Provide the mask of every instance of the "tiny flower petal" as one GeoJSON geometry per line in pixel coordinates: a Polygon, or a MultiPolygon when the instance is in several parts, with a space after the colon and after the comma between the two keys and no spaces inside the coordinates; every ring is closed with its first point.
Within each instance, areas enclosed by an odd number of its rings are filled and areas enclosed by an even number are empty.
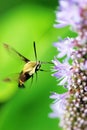
{"type": "Polygon", "coordinates": [[[63,58],[61,57],[68,56],[66,57],[70,58],[71,54],[74,50],[73,49],[74,45],[73,42],[73,38],[67,38],[63,40],[60,39],[59,42],[55,43],[54,44],[55,48],[56,46],[59,52],[58,57],[59,58],[63,58]]]}
{"type": "Polygon", "coordinates": [[[53,73],[54,71],[55,73],[51,75],[54,76],[61,80],[59,84],[60,85],[65,85],[68,81],[69,86],[70,85],[70,81],[71,73],[72,73],[70,69],[72,67],[67,63],[66,62],[64,63],[59,62],[56,58],[53,60],[54,65],[55,65],[53,69],[53,73]]]}
{"type": "Polygon", "coordinates": [[[55,117],[59,118],[57,117],[61,117],[61,116],[64,112],[65,111],[66,99],[67,98],[69,93],[67,92],[63,94],[59,94],[53,93],[55,94],[51,95],[51,98],[55,99],[55,101],[51,106],[52,111],[53,109],[53,114],[52,112],[49,116],[53,118],[55,117]]]}
{"type": "Polygon", "coordinates": [[[84,64],[84,70],[87,70],[87,59],[84,64]]]}

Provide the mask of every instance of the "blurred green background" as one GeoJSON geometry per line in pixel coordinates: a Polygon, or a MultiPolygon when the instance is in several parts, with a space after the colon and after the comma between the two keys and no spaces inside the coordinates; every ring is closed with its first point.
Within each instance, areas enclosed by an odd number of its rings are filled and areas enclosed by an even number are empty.
{"type": "MultiPolygon", "coordinates": [[[[57,29],[53,28],[53,25],[55,21],[55,11],[57,7],[57,0],[14,0],[16,1],[8,0],[0,0],[0,58],[0,78],[2,79],[4,77],[9,76],[13,77],[22,70],[24,64],[23,63],[20,59],[15,57],[15,56],[8,54],[4,48],[3,47],[2,43],[7,43],[13,47],[22,54],[27,57],[31,60],[35,60],[34,56],[33,45],[33,41],[36,41],[37,52],[38,54],[38,59],[42,61],[48,61],[52,60],[57,53],[56,49],[53,46],[53,42],[57,41],[58,36],[66,37],[68,34],[68,36],[72,36],[72,32],[69,31],[68,28],[61,29],[57,29]]],[[[49,98],[51,90],[52,91],[56,91],[60,93],[66,91],[62,88],[58,88],[56,80],[54,77],[51,77],[51,72],[38,72],[38,78],[37,83],[35,78],[34,76],[34,81],[32,85],[30,80],[25,83],[26,88],[24,89],[18,89],[17,84],[14,80],[10,83],[6,83],[1,80],[0,85],[0,130],[54,130],[58,130],[60,129],[58,125],[58,119],[50,119],[47,115],[51,112],[50,105],[53,101],[49,98]]],[[[42,68],[50,70],[53,67],[49,65],[43,65],[42,68]]]]}

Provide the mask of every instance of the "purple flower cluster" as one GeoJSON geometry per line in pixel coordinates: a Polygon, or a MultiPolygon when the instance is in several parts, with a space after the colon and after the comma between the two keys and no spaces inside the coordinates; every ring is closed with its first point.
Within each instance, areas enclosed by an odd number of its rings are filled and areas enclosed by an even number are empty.
{"type": "Polygon", "coordinates": [[[67,90],[67,92],[62,94],[52,93],[53,94],[49,97],[55,100],[51,106],[51,107],[53,111],[50,115],[50,117],[56,117],[60,118],[60,124],[63,128],[65,130],[87,130],[87,0],[60,0],[59,3],[60,6],[56,12],[56,18],[57,16],[55,27],[59,28],[62,27],[69,25],[72,27],[72,30],[76,31],[78,35],[76,38],[71,38],[59,39],[59,41],[55,43],[54,44],[58,51],[58,55],[54,57],[54,59],[52,62],[54,63],[53,72],[52,76],[55,76],[58,80],[58,85],[64,86],[67,90]],[[59,60],[57,59],[61,59],[61,63],[59,60]]]}

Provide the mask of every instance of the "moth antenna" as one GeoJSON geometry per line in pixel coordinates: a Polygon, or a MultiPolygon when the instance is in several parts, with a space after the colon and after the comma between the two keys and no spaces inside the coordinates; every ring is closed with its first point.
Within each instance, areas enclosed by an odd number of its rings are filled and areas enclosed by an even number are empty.
{"type": "Polygon", "coordinates": [[[37,56],[36,47],[35,40],[33,43],[35,56],[36,61],[37,63],[37,56]]]}

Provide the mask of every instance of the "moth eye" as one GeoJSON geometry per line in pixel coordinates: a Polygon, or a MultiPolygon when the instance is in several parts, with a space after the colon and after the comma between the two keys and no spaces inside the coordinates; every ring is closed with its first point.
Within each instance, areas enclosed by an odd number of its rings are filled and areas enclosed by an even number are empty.
{"type": "Polygon", "coordinates": [[[39,63],[36,67],[36,70],[39,70],[41,66],[39,63]]]}
{"type": "Polygon", "coordinates": [[[37,69],[39,69],[40,68],[38,64],[37,69]]]}

